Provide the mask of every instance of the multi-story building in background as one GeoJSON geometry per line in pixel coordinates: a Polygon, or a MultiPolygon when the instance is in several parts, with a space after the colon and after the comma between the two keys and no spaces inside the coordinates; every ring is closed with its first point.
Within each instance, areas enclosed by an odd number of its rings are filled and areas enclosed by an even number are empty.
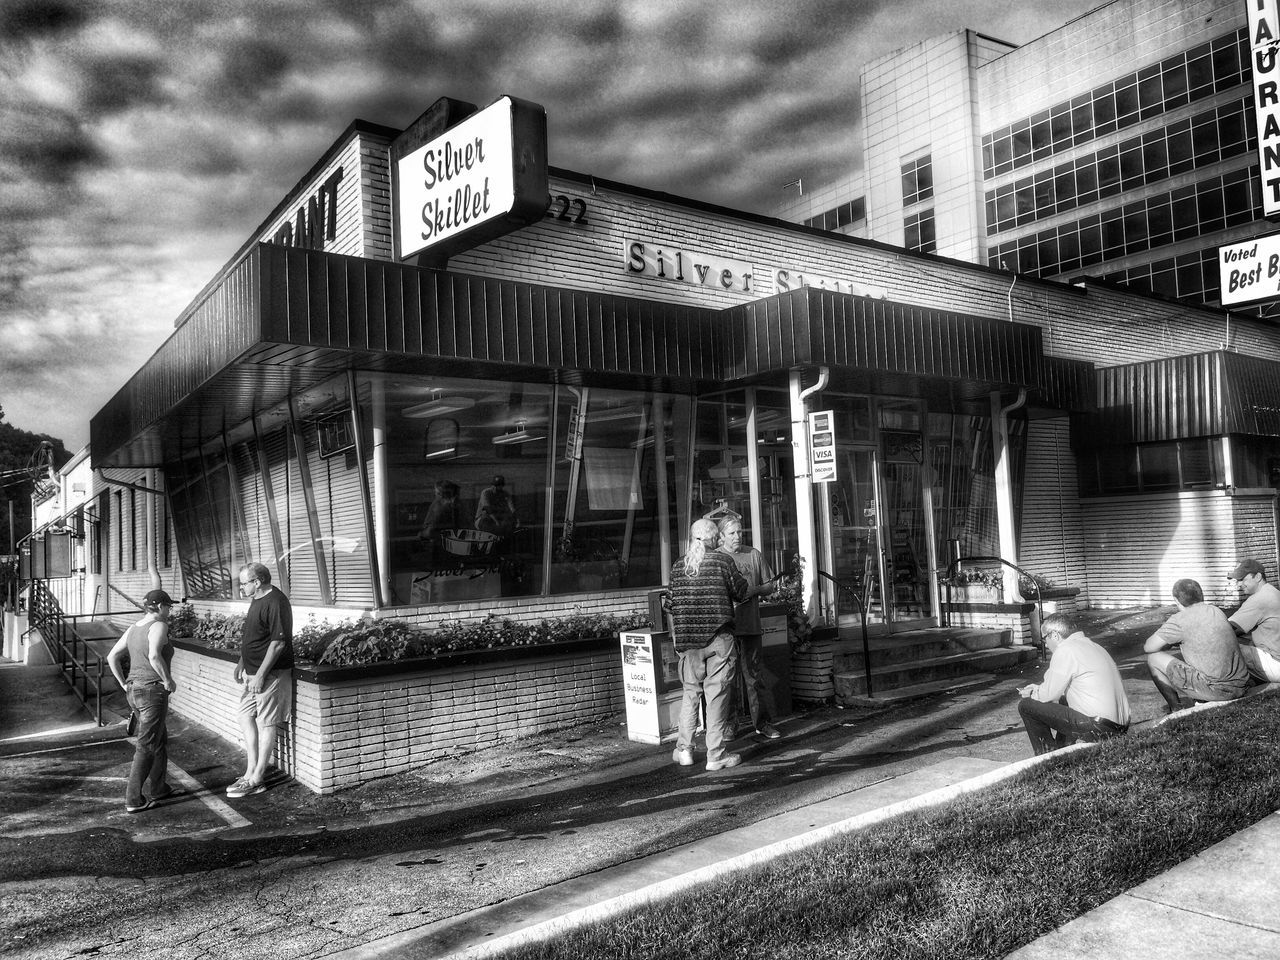
{"type": "Polygon", "coordinates": [[[871,63],[861,72],[863,167],[838,185],[794,199],[779,211],[784,219],[1048,279],[1110,281],[1171,298],[1210,303],[1219,301],[1217,247],[1275,230],[1262,216],[1245,3],[1238,0],[1114,0],[1019,48],[969,30],[930,39],[871,63]]]}

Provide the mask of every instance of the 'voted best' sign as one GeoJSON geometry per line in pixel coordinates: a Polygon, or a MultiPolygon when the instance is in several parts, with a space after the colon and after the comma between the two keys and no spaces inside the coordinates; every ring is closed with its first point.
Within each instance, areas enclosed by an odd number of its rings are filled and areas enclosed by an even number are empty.
{"type": "Polygon", "coordinates": [[[1219,247],[1220,285],[1220,302],[1225,307],[1271,299],[1280,298],[1280,234],[1219,247]]]}

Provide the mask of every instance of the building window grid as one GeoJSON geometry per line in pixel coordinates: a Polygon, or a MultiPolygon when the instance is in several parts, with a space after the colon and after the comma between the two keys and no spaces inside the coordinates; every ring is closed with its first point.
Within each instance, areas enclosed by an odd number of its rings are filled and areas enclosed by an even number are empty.
{"type": "Polygon", "coordinates": [[[933,195],[933,187],[931,155],[927,155],[903,164],[901,168],[903,203],[905,207],[931,199],[933,195]]]}
{"type": "MultiPolygon", "coordinates": [[[[1219,230],[1251,223],[1262,216],[1256,165],[1132,203],[992,247],[988,264],[1034,275],[1057,275],[1219,230]]],[[[1159,270],[1153,274],[1151,265],[1144,265],[1106,276],[1176,298],[1218,299],[1217,247],[1159,261],[1159,270]],[[1200,279],[1194,279],[1196,265],[1200,265],[1200,279]]]]}
{"type": "Polygon", "coordinates": [[[935,221],[933,208],[929,208],[909,215],[904,220],[904,246],[908,249],[926,253],[936,253],[936,242],[935,221]]]}
{"type": "Polygon", "coordinates": [[[865,220],[865,198],[859,197],[825,212],[809,218],[804,221],[804,226],[830,231],[835,231],[850,224],[865,220]]]}
{"type": "Polygon", "coordinates": [[[1248,120],[1254,108],[1251,96],[1099,151],[985,193],[988,236],[1044,219],[1123,192],[1145,186],[1191,170],[1249,154],[1256,150],[1256,133],[1248,120]]]}
{"type": "Polygon", "coordinates": [[[1248,32],[1243,28],[1125,76],[982,137],[984,177],[990,179],[1174,109],[1245,83],[1249,73],[1248,32]]]}

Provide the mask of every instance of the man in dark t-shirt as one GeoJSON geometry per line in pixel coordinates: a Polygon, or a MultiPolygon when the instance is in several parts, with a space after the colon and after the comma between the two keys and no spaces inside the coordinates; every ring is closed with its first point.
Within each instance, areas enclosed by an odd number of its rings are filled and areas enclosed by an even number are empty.
{"type": "Polygon", "coordinates": [[[242,567],[239,573],[240,590],[251,601],[241,635],[241,654],[234,673],[236,683],[243,683],[238,718],[246,748],[246,773],[227,788],[227,796],[236,799],[266,790],[265,771],[275,753],[278,726],[288,721],[291,712],[293,680],[292,612],[290,602],[280,590],[272,585],[270,571],[263,564],[251,563],[242,567]]]}

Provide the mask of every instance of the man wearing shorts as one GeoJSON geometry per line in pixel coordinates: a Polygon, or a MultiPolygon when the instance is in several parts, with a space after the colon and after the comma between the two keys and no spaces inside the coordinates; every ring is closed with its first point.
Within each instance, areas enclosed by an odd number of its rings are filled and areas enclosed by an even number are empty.
{"type": "Polygon", "coordinates": [[[292,614],[290,602],[280,590],[272,585],[270,571],[263,564],[251,563],[240,568],[239,581],[242,594],[250,600],[241,636],[241,655],[234,672],[236,683],[243,683],[238,718],[246,748],[246,773],[226,789],[227,797],[238,798],[265,791],[265,772],[275,752],[278,726],[289,720],[292,703],[292,670],[294,663],[292,640],[292,614]]]}
{"type": "Polygon", "coordinates": [[[1265,568],[1256,560],[1249,559],[1240,562],[1228,576],[1244,599],[1240,607],[1228,619],[1238,635],[1245,637],[1247,641],[1240,644],[1240,652],[1251,674],[1258,679],[1267,682],[1280,682],[1280,590],[1267,582],[1265,568]]]}
{"type": "Polygon", "coordinates": [[[1193,579],[1180,579],[1174,584],[1172,592],[1179,609],[1144,645],[1152,678],[1167,703],[1166,714],[1183,708],[1182,697],[1195,701],[1225,701],[1241,698],[1249,682],[1249,671],[1240,653],[1234,630],[1221,610],[1204,602],[1201,585],[1193,579]],[[1177,653],[1169,652],[1172,647],[1181,647],[1177,653]]]}

